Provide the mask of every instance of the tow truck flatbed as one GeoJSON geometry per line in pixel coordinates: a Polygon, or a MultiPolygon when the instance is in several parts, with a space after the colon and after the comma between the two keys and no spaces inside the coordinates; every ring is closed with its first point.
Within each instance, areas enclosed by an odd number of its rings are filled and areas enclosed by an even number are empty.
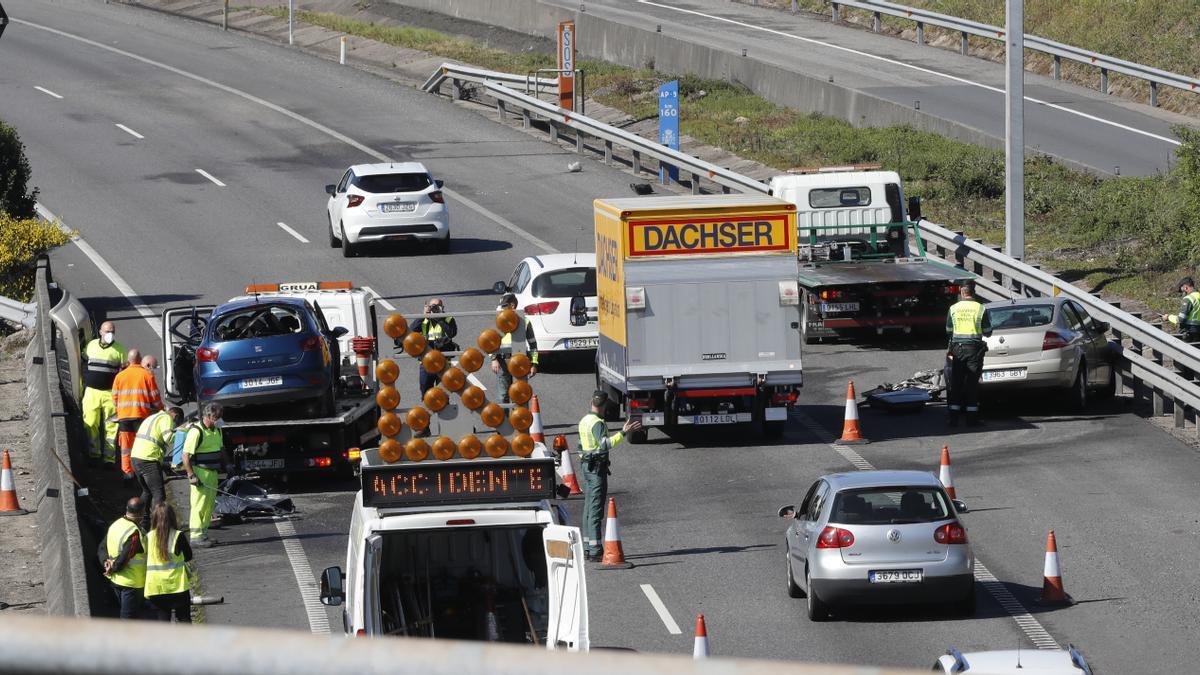
{"type": "Polygon", "coordinates": [[[868,283],[892,283],[915,282],[919,283],[964,281],[975,278],[974,274],[939,261],[922,257],[896,258],[871,261],[834,262],[818,264],[809,262],[801,264],[798,280],[801,285],[807,288],[827,287],[868,283]]]}

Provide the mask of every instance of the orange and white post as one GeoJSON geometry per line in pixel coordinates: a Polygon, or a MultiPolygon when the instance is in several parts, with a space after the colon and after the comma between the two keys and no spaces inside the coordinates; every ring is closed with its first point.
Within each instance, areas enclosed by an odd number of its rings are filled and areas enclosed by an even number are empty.
{"type": "Polygon", "coordinates": [[[950,499],[956,499],[956,492],[953,483],[953,476],[949,452],[948,445],[944,445],[942,449],[940,467],[939,479],[950,499]]]}
{"type": "Polygon", "coordinates": [[[1040,602],[1044,604],[1071,604],[1070,596],[1065,592],[1054,531],[1050,530],[1047,540],[1044,567],[1044,574],[1043,589],[1040,602]]]}
{"type": "Polygon", "coordinates": [[[609,497],[606,524],[604,532],[603,553],[601,564],[602,568],[610,568],[625,569],[632,568],[633,564],[626,561],[621,539],[616,507],[614,498],[609,497]]]}
{"type": "Polygon", "coordinates": [[[846,394],[844,424],[842,436],[833,443],[842,445],[863,444],[869,443],[868,439],[862,436],[859,424],[859,419],[854,382],[849,380],[846,394]]]}
{"type": "Polygon", "coordinates": [[[575,67],[575,24],[572,20],[558,23],[557,34],[557,55],[559,102],[559,107],[570,111],[574,111],[575,67]]]}
{"type": "Polygon", "coordinates": [[[709,644],[707,634],[706,624],[703,613],[698,615],[696,624],[693,655],[694,659],[709,658],[709,644]]]}

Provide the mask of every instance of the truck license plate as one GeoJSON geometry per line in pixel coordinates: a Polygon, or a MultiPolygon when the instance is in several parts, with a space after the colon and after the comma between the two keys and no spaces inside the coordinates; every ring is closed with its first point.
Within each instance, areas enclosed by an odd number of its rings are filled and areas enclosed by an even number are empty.
{"type": "Polygon", "coordinates": [[[248,471],[253,470],[281,470],[285,468],[284,459],[280,458],[274,459],[265,459],[243,460],[243,469],[248,471]]]}
{"type": "Polygon", "coordinates": [[[598,347],[598,338],[574,338],[566,340],[568,349],[593,349],[598,347]]]}
{"type": "Polygon", "coordinates": [[[707,415],[696,415],[694,419],[694,424],[699,425],[734,424],[738,422],[736,415],[730,414],[711,414],[707,415]]]}
{"type": "Polygon", "coordinates": [[[845,303],[824,303],[820,304],[820,310],[825,313],[859,312],[860,308],[860,304],[856,302],[847,302],[845,303]]]}
{"type": "Polygon", "coordinates": [[[1027,374],[1027,368],[1014,368],[1010,369],[1001,369],[982,372],[982,381],[1013,380],[1025,379],[1027,374]]]}
{"type": "Polygon", "coordinates": [[[915,570],[882,570],[869,572],[869,579],[871,583],[918,583],[922,581],[922,570],[917,569],[915,570]]]}
{"type": "Polygon", "coordinates": [[[282,376],[273,376],[269,377],[249,378],[241,380],[241,389],[248,389],[275,386],[279,386],[283,384],[283,380],[282,376]]]}

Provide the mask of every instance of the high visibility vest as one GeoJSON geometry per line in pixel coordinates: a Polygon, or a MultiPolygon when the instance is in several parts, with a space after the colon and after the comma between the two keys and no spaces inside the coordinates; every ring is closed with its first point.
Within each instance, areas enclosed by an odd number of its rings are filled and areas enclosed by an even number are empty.
{"type": "Polygon", "coordinates": [[[973,300],[962,300],[952,305],[949,311],[953,328],[953,339],[981,339],[983,335],[982,322],[984,314],[983,304],[973,300]]]}
{"type": "MultiPolygon", "coordinates": [[[[111,524],[107,532],[106,543],[108,556],[113,559],[117,558],[128,540],[133,534],[137,533],[145,550],[145,537],[137,524],[123,517],[111,524]]],[[[142,588],[146,580],[146,554],[144,550],[129,559],[121,570],[113,572],[108,578],[116,585],[129,588],[142,588]]]]}
{"type": "Polygon", "coordinates": [[[144,596],[148,597],[185,592],[189,590],[188,576],[184,556],[175,552],[181,532],[177,530],[171,530],[168,536],[168,554],[166,558],[160,557],[157,531],[151,530],[146,536],[146,563],[144,596]]]}
{"type": "MultiPolygon", "coordinates": [[[[512,355],[512,341],[513,343],[512,333],[505,333],[502,338],[501,342],[500,353],[506,357],[512,355]]],[[[538,351],[531,346],[528,350],[528,354],[533,365],[538,365],[538,351]]],[[[526,316],[525,323],[526,336],[528,336],[530,331],[530,321],[526,316]]]]}
{"type": "Polygon", "coordinates": [[[578,431],[580,442],[580,454],[585,455],[590,455],[594,453],[607,454],[607,452],[620,443],[624,436],[620,430],[611,436],[607,436],[607,426],[603,419],[594,413],[589,413],[580,420],[578,431]]]}
{"type": "Polygon", "coordinates": [[[162,407],[161,396],[152,373],[147,369],[138,364],[132,364],[117,375],[113,383],[112,393],[118,419],[144,419],[156,410],[162,407]]]}
{"type": "Polygon", "coordinates": [[[194,423],[190,427],[184,442],[184,453],[192,455],[192,464],[205,468],[216,469],[220,467],[221,461],[221,450],[223,446],[223,435],[220,428],[215,426],[210,430],[204,427],[203,423],[194,423]]]}
{"type": "Polygon", "coordinates": [[[1200,324],[1200,291],[1193,291],[1184,297],[1189,301],[1189,311],[1184,321],[1189,324],[1200,324]]]}
{"type": "Polygon", "coordinates": [[[84,374],[84,382],[87,387],[100,390],[112,390],[113,381],[127,358],[125,348],[116,341],[107,346],[103,346],[98,338],[89,342],[85,348],[84,355],[87,362],[84,374]]]}
{"type": "Polygon", "coordinates": [[[137,431],[131,452],[131,457],[137,459],[157,462],[161,461],[169,445],[173,444],[175,424],[173,419],[167,411],[160,411],[143,420],[137,431]]]}

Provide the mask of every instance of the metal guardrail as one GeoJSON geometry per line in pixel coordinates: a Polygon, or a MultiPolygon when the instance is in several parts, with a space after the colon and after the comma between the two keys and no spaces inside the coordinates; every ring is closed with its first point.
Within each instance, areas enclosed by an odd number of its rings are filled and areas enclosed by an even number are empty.
{"type": "Polygon", "coordinates": [[[37,307],[35,303],[23,303],[0,295],[0,319],[4,319],[19,324],[26,328],[32,328],[36,325],[37,315],[37,307]]]}
{"type": "Polygon", "coordinates": [[[481,69],[457,64],[443,63],[441,67],[436,71],[420,87],[426,92],[439,93],[442,84],[449,80],[455,88],[455,98],[461,98],[460,94],[462,83],[466,82],[480,84],[487,82],[495,82],[527,91],[545,91],[558,95],[558,78],[533,78],[526,75],[519,75],[481,69]]]}
{"type": "MultiPolygon", "coordinates": [[[[1150,87],[1150,105],[1158,106],[1158,88],[1160,84],[1195,93],[1200,92],[1200,79],[1174,73],[1075,47],[1026,33],[1024,48],[1052,55],[1053,59],[1053,74],[1055,79],[1061,79],[1061,64],[1063,59],[1097,67],[1101,74],[1100,91],[1108,95],[1108,76],[1110,71],[1147,81],[1150,87]]],[[[841,5],[874,13],[874,32],[881,31],[881,16],[885,15],[914,21],[917,26],[917,43],[924,44],[924,28],[926,24],[958,32],[961,36],[960,52],[966,56],[968,49],[968,34],[992,40],[1004,41],[1006,32],[1003,28],[882,0],[830,0],[832,22],[839,22],[841,5]]]]}

